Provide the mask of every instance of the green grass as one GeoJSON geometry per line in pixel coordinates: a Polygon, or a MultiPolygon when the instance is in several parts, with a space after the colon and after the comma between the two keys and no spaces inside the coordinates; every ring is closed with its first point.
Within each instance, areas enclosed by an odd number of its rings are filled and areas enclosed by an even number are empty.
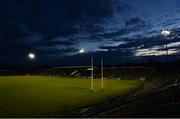
{"type": "Polygon", "coordinates": [[[106,101],[111,97],[112,98],[119,96],[124,93],[125,93],[131,89],[135,89],[141,86],[143,84],[137,81],[121,80],[104,80],[105,85],[105,89],[103,90],[100,89],[100,80],[95,80],[95,85],[96,89],[94,93],[90,91],[90,80],[82,79],[63,78],[59,77],[35,76],[10,76],[8,77],[0,77],[0,117],[49,117],[62,116],[63,114],[67,114],[78,108],[106,101]]]}

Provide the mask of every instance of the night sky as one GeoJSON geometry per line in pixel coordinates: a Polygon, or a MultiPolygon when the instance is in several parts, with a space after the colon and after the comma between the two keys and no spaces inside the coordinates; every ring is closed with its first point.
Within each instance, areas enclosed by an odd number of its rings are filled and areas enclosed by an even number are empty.
{"type": "Polygon", "coordinates": [[[113,65],[123,63],[154,61],[159,61],[163,62],[166,60],[165,56],[165,43],[168,42],[170,61],[179,59],[180,33],[180,0],[0,0],[0,65],[17,66],[30,66],[53,65],[88,65],[90,62],[90,57],[94,57],[97,64],[99,63],[100,58],[104,58],[106,64],[113,65]],[[171,35],[167,37],[162,36],[160,32],[164,29],[171,29],[171,35]],[[27,57],[29,52],[36,53],[36,59],[32,61],[27,57]],[[85,52],[84,54],[78,53],[81,48],[84,48],[85,52]]]}

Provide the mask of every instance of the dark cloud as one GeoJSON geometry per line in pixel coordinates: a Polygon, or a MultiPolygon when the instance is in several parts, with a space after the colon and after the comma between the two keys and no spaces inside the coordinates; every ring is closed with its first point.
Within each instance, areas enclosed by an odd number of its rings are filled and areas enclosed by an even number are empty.
{"type": "Polygon", "coordinates": [[[133,10],[132,6],[128,5],[117,5],[116,10],[117,13],[124,13],[128,11],[132,11],[133,10]]]}
{"type": "Polygon", "coordinates": [[[1,16],[0,23],[0,51],[1,57],[21,59],[26,56],[28,52],[36,52],[41,55],[58,55],[60,56],[66,53],[77,52],[78,49],[76,49],[69,47],[78,43],[75,40],[74,34],[78,34],[80,31],[91,33],[91,39],[99,39],[94,33],[101,32],[105,29],[101,25],[97,25],[106,21],[104,19],[111,19],[114,13],[113,2],[110,0],[91,0],[87,1],[81,0],[4,0],[0,2],[0,18],[1,16]]]}
{"type": "MultiPolygon", "coordinates": [[[[180,29],[174,29],[172,35],[168,38],[172,40],[167,41],[161,36],[156,33],[160,28],[152,29],[155,25],[143,17],[149,14],[145,9],[145,15],[140,16],[135,7],[139,4],[137,8],[144,8],[141,0],[137,3],[129,0],[125,2],[126,0],[0,0],[0,5],[0,64],[6,62],[10,61],[15,64],[28,64],[26,57],[29,52],[36,52],[40,60],[35,63],[59,63],[60,58],[62,62],[72,63],[71,58],[77,60],[83,57],[86,59],[90,57],[87,55],[93,55],[99,58],[102,57],[106,57],[113,62],[114,57],[116,57],[118,61],[129,61],[128,59],[133,57],[133,51],[139,49],[145,49],[163,45],[167,42],[169,43],[178,42],[180,33],[180,29]],[[88,51],[86,55],[77,55],[77,53],[80,48],[84,48],[88,51]],[[67,54],[75,54],[71,57],[67,56],[67,54]],[[120,3],[124,1],[125,5],[120,3]],[[148,36],[145,34],[154,34],[148,36]],[[14,58],[17,61],[13,61],[14,58]]],[[[179,19],[171,19],[167,20],[163,20],[161,25],[165,27],[179,21],[179,19]]],[[[172,46],[172,48],[177,48],[177,46],[172,46]]],[[[150,4],[143,3],[147,6],[150,4]]]]}
{"type": "Polygon", "coordinates": [[[126,29],[122,29],[114,32],[106,33],[101,34],[100,36],[104,38],[112,38],[123,35],[124,34],[128,33],[128,30],[126,29]]]}
{"type": "MultiPolygon", "coordinates": [[[[0,22],[5,25],[4,28],[11,27],[13,26],[16,29],[20,30],[19,25],[24,25],[27,30],[34,32],[38,32],[42,34],[48,39],[62,35],[68,35],[73,34],[78,32],[79,28],[75,27],[79,24],[82,24],[89,29],[89,26],[85,24],[93,24],[98,22],[102,22],[104,18],[108,18],[113,15],[113,6],[111,1],[109,0],[93,0],[89,1],[79,0],[73,1],[75,0],[33,0],[35,1],[29,0],[24,1],[20,0],[6,0],[8,1],[1,2],[1,18],[5,19],[0,22]]],[[[93,27],[98,30],[97,25],[96,27],[97,28],[93,27]]]]}
{"type": "Polygon", "coordinates": [[[137,17],[135,18],[133,18],[127,21],[125,24],[126,27],[134,25],[144,25],[145,23],[146,22],[141,19],[137,17]]]}

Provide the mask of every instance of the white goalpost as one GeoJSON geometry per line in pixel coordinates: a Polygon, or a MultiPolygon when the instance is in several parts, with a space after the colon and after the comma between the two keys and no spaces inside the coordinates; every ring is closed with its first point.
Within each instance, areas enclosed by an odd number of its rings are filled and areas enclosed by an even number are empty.
{"type": "MultiPolygon", "coordinates": [[[[94,91],[94,59],[92,56],[91,61],[91,69],[90,67],[91,73],[91,91],[94,91]]],[[[102,58],[101,60],[101,87],[100,85],[101,89],[104,89],[104,62],[102,58]]]]}

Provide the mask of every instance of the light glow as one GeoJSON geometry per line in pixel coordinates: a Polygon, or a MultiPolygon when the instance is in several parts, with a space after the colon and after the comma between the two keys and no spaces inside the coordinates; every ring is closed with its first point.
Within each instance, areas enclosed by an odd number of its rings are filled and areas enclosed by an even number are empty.
{"type": "Polygon", "coordinates": [[[85,52],[85,48],[84,50],[83,48],[79,50],[80,53],[84,53],[85,52]]]}
{"type": "Polygon", "coordinates": [[[36,58],[34,57],[36,57],[34,53],[29,53],[28,57],[32,60],[36,58]]]}
{"type": "Polygon", "coordinates": [[[167,29],[165,30],[164,30],[160,33],[164,36],[167,36],[171,34],[171,31],[167,29]]]}

